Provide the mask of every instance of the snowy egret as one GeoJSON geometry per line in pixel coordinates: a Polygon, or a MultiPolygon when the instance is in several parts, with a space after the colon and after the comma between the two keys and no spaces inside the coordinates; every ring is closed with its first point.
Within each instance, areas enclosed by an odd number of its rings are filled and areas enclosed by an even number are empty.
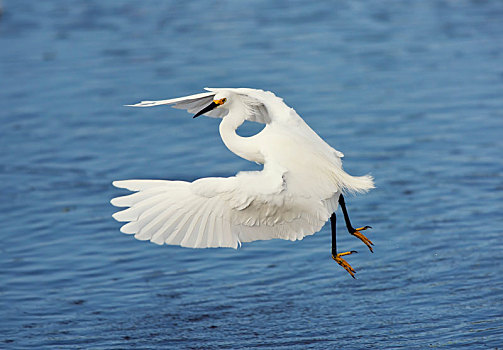
{"type": "Polygon", "coordinates": [[[360,232],[371,227],[353,228],[346,209],[343,192],[365,192],[374,187],[372,177],[368,175],[357,177],[347,174],[342,167],[342,153],[334,149],[321,139],[292,108],[271,92],[245,88],[205,88],[207,92],[173,99],[154,101],[145,101],[129,106],[138,107],[169,105],[195,113],[194,118],[203,115],[222,119],[219,130],[223,142],[230,151],[247,160],[263,164],[263,170],[242,172],[227,178],[202,178],[193,182],[156,180],[135,180],[113,181],[114,186],[136,192],[132,194],[115,198],[110,201],[116,207],[130,207],[112,215],[118,221],[127,223],[121,227],[121,232],[135,235],[136,239],[194,248],[227,247],[237,248],[243,242],[274,239],[300,240],[319,231],[330,217],[332,236],[332,258],[354,278],[355,271],[343,257],[357,251],[336,252],[336,209],[340,204],[349,233],[357,237],[372,251],[372,242],[360,232]],[[246,120],[266,124],[262,131],[252,137],[241,137],[235,131],[246,120]]]}

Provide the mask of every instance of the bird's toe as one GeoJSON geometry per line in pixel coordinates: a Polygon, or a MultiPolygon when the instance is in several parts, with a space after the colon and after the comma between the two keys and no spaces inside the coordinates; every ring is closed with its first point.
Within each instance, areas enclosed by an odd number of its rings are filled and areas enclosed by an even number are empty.
{"type": "Polygon", "coordinates": [[[342,258],[342,256],[349,255],[355,253],[357,253],[357,251],[347,251],[349,252],[345,252],[337,254],[336,255],[332,254],[332,258],[342,267],[354,278],[356,278],[355,275],[356,272],[346,260],[342,258]]]}
{"type": "Polygon", "coordinates": [[[353,230],[355,231],[351,233],[351,234],[360,239],[369,249],[373,254],[373,250],[372,246],[374,245],[373,242],[360,232],[362,231],[368,229],[366,228],[371,228],[370,226],[366,226],[364,227],[353,230]]]}

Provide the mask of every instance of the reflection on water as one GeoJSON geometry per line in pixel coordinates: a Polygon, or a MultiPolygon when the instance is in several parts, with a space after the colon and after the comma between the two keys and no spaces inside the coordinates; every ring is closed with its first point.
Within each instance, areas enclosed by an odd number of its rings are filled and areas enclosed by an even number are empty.
{"type": "MultiPolygon", "coordinates": [[[[22,1],[6,1],[0,23],[1,117],[0,140],[0,178],[4,186],[0,209],[3,219],[0,265],[1,347],[10,348],[293,348],[501,348],[503,332],[501,232],[502,222],[502,109],[503,4],[494,1],[425,1],[413,3],[321,2],[174,2],[22,1]],[[373,255],[350,235],[340,235],[340,247],[361,251],[349,259],[358,272],[355,282],[331,260],[329,227],[300,242],[271,241],[246,244],[237,251],[226,249],[193,250],[149,244],[118,233],[119,224],[112,220],[109,199],[120,193],[110,185],[113,179],[158,178],[190,180],[206,176],[228,176],[257,166],[235,157],[223,145],[218,134],[218,119],[193,119],[183,111],[165,108],[127,109],[124,104],[196,93],[206,86],[245,86],[274,90],[334,147],[345,153],[345,168],[354,175],[373,173],[378,188],[367,195],[347,200],[355,224],[372,224],[373,255]]],[[[260,126],[249,124],[240,131],[244,136],[259,132],[260,126]]]]}

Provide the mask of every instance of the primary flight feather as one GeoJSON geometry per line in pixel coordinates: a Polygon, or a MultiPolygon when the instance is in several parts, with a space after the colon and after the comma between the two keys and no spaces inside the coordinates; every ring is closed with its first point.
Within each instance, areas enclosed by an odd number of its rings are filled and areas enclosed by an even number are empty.
{"type": "Polygon", "coordinates": [[[121,232],[135,235],[137,239],[194,248],[223,247],[237,248],[242,242],[278,238],[292,240],[299,240],[320,230],[328,219],[332,219],[332,257],[354,277],[354,271],[342,257],[353,252],[337,253],[335,243],[335,210],[341,205],[349,232],[362,240],[371,249],[372,242],[360,232],[368,227],[355,229],[351,226],[344,203],[343,192],[365,192],[374,187],[372,177],[368,175],[357,177],[347,174],[342,167],[342,153],[332,148],[315,133],[296,112],[271,92],[245,88],[206,88],[207,92],[173,99],[154,101],[145,101],[129,106],[142,107],[169,105],[200,115],[222,118],[219,128],[221,137],[227,148],[240,157],[264,165],[263,170],[242,172],[227,178],[216,177],[199,179],[193,182],[154,180],[133,180],[113,181],[114,186],[127,189],[136,193],[112,199],[111,203],[116,207],[129,207],[112,215],[116,220],[127,223],[121,227],[121,232]],[[235,130],[246,120],[266,124],[262,131],[252,137],[240,137],[235,130]]]}

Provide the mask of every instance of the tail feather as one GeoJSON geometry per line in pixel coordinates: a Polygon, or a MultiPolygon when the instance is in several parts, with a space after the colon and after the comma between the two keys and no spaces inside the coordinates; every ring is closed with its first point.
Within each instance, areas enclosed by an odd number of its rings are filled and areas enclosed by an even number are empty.
{"type": "Polygon", "coordinates": [[[343,189],[342,187],[343,192],[348,193],[363,193],[367,192],[375,187],[374,183],[374,179],[371,175],[359,176],[352,176],[348,174],[344,174],[343,189]]]}

